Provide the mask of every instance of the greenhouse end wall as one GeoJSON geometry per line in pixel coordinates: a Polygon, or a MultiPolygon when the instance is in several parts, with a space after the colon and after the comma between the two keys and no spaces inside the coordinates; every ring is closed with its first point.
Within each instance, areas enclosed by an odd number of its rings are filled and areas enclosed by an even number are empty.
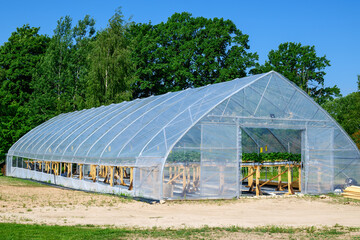
{"type": "Polygon", "coordinates": [[[235,80],[132,101],[59,115],[35,128],[17,141],[10,149],[7,156],[7,175],[58,184],[77,189],[158,199],[232,198],[241,196],[244,185],[242,180],[245,176],[243,154],[258,153],[264,149],[269,153],[282,151],[301,155],[301,192],[313,194],[326,193],[345,186],[350,178],[360,183],[360,153],[356,146],[342,128],[318,105],[309,96],[278,73],[271,72],[235,80]]]}

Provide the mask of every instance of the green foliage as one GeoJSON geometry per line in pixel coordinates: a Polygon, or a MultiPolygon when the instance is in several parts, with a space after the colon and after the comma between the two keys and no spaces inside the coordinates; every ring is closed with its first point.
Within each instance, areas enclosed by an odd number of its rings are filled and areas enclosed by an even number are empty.
{"type": "MultiPolygon", "coordinates": [[[[60,18],[51,38],[39,34],[39,29],[25,25],[12,33],[9,39],[0,48],[0,160],[4,159],[9,147],[28,131],[43,122],[61,113],[130,100],[134,97],[141,97],[226,81],[239,77],[246,76],[248,69],[254,66],[258,55],[249,51],[249,36],[241,32],[232,21],[216,18],[192,17],[191,13],[175,13],[165,22],[155,25],[126,23],[119,8],[110,20],[107,27],[99,32],[95,32],[95,20],[87,15],[74,26],[69,16],[60,18]]],[[[283,74],[307,92],[320,103],[339,95],[338,87],[324,88],[324,68],[331,65],[325,56],[317,57],[314,46],[303,46],[293,43],[285,43],[280,45],[278,50],[272,50],[269,54],[269,60],[262,66],[258,65],[250,72],[257,73],[275,70],[283,74]]],[[[324,106],[355,140],[359,144],[358,136],[359,126],[359,92],[327,102],[324,106]]],[[[184,154],[174,153],[169,156],[177,161],[199,161],[200,155],[196,152],[189,152],[184,154]]],[[[360,91],[360,76],[358,76],[358,83],[360,91]]]]}
{"type": "Polygon", "coordinates": [[[288,161],[301,162],[301,154],[288,153],[284,152],[274,152],[270,153],[243,153],[242,156],[242,160],[245,161],[258,162],[260,163],[265,161],[269,161],[274,162],[277,160],[288,161]]]}
{"type": "MultiPolygon", "coordinates": [[[[270,153],[243,153],[242,156],[242,160],[245,161],[258,162],[260,163],[265,161],[269,161],[273,162],[277,160],[288,161],[301,162],[301,154],[288,153],[284,152],[274,152],[270,153]]],[[[192,151],[189,150],[185,151],[172,151],[169,155],[167,161],[168,162],[182,163],[187,162],[189,163],[194,162],[200,162],[201,158],[201,153],[198,151],[192,151]]]]}
{"type": "Polygon", "coordinates": [[[332,101],[329,101],[322,105],[323,108],[328,111],[328,112],[344,129],[350,136],[360,130],[360,92],[353,92],[344,97],[338,98],[332,101]]]}
{"type": "Polygon", "coordinates": [[[0,48],[0,133],[0,159],[4,159],[6,153],[12,144],[16,142],[17,140],[34,126],[31,122],[31,114],[27,104],[33,91],[30,86],[33,79],[34,70],[46,50],[49,40],[48,36],[38,35],[39,28],[30,27],[29,25],[25,25],[11,34],[10,38],[0,48]]]}
{"type": "Polygon", "coordinates": [[[320,57],[316,55],[315,46],[303,46],[299,43],[288,42],[280,44],[277,50],[271,50],[268,55],[268,61],[266,61],[264,65],[258,65],[250,72],[254,74],[267,72],[273,70],[280,73],[293,82],[307,93],[317,102],[321,104],[329,100],[333,100],[336,97],[340,96],[340,90],[336,85],[332,87],[324,87],[324,77],[326,73],[322,70],[331,65],[330,62],[325,56],[320,57]]]}
{"type": "Polygon", "coordinates": [[[360,75],[358,75],[358,91],[351,93],[344,97],[340,97],[331,101],[328,101],[321,106],[337,121],[352,138],[357,145],[360,150],[360,75]]]}
{"type": "Polygon", "coordinates": [[[60,113],[70,111],[79,110],[85,107],[85,91],[87,84],[86,76],[89,70],[87,59],[91,47],[90,43],[93,39],[95,31],[94,27],[95,21],[87,15],[84,19],[79,21],[75,27],[72,27],[72,19],[68,16],[59,20],[48,48],[45,55],[37,68],[35,75],[35,79],[31,86],[35,89],[30,102],[30,105],[35,115],[42,115],[40,122],[60,113]]]}
{"type": "Polygon", "coordinates": [[[195,162],[200,162],[201,156],[200,152],[198,151],[172,151],[169,155],[167,159],[167,162],[172,162],[179,163],[190,162],[188,163],[195,162]]]}
{"type": "Polygon", "coordinates": [[[132,55],[136,68],[136,80],[134,86],[134,97],[144,97],[156,94],[161,94],[172,91],[176,91],[192,87],[197,87],[209,84],[231,80],[238,77],[242,77],[246,76],[246,69],[255,65],[255,62],[258,58],[257,54],[248,52],[249,48],[248,41],[248,35],[242,33],[235,25],[232,21],[217,18],[209,19],[202,17],[192,17],[191,13],[184,12],[173,14],[166,23],[162,23],[155,25],[149,24],[135,24],[130,27],[130,32],[135,44],[132,55]]]}
{"type": "Polygon", "coordinates": [[[126,100],[131,100],[132,96],[131,86],[133,82],[133,76],[134,68],[130,58],[131,52],[131,41],[127,36],[127,30],[128,26],[123,19],[123,16],[119,8],[113,17],[109,21],[108,27],[98,33],[96,39],[92,44],[92,50],[89,55],[90,67],[86,91],[87,101],[87,107],[95,107],[112,103],[116,103],[126,100]]]}
{"type": "Polygon", "coordinates": [[[358,130],[358,131],[351,135],[351,136],[359,149],[360,151],[360,130],[358,130]]]}

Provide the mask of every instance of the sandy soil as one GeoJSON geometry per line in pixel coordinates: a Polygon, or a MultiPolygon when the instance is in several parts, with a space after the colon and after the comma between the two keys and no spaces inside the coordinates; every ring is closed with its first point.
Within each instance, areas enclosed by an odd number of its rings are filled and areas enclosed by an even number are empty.
{"type": "Polygon", "coordinates": [[[140,227],[186,227],[217,226],[233,226],[252,227],[262,225],[295,226],[332,226],[336,224],[360,227],[360,203],[335,200],[329,197],[322,199],[311,197],[250,198],[225,201],[193,201],[171,202],[152,204],[121,198],[116,196],[95,194],[52,187],[26,186],[11,186],[0,184],[0,222],[34,223],[45,224],[70,225],[82,224],[123,226],[140,227]]]}

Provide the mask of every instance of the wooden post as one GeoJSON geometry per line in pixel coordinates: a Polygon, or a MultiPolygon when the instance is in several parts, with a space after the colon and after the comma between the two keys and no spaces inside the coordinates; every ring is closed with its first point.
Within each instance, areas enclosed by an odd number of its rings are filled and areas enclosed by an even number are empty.
{"type": "Polygon", "coordinates": [[[68,162],[68,168],[67,166],[68,170],[67,174],[68,172],[67,177],[71,177],[72,168],[70,167],[72,167],[70,162],[69,164],[68,162]]]}
{"type": "Polygon", "coordinates": [[[252,173],[253,175],[254,169],[253,167],[248,167],[248,175],[251,175],[248,179],[248,186],[246,187],[251,187],[253,182],[253,177],[252,173]]]}
{"type": "Polygon", "coordinates": [[[82,180],[83,176],[83,164],[79,164],[79,179],[82,180]]]}
{"type": "Polygon", "coordinates": [[[113,186],[113,182],[114,172],[114,166],[110,166],[110,186],[113,186]]]}
{"type": "Polygon", "coordinates": [[[101,177],[102,175],[103,170],[103,166],[101,165],[99,165],[98,168],[98,176],[101,177]]]}
{"type": "Polygon", "coordinates": [[[219,178],[220,176],[219,183],[220,183],[219,186],[219,194],[222,195],[224,187],[224,166],[220,166],[220,174],[219,178]]]}
{"type": "Polygon", "coordinates": [[[298,167],[298,177],[299,191],[301,192],[302,191],[301,184],[301,179],[302,175],[301,177],[302,172],[300,171],[302,171],[301,166],[300,164],[298,167]]]}
{"type": "Polygon", "coordinates": [[[201,167],[200,164],[197,168],[198,172],[197,170],[197,176],[200,182],[201,167]]]}
{"type": "Polygon", "coordinates": [[[191,179],[190,168],[189,166],[187,169],[187,186],[190,186],[191,179]]]}
{"type": "Polygon", "coordinates": [[[278,185],[277,190],[279,191],[283,191],[283,188],[281,186],[282,179],[282,175],[281,172],[282,174],[281,167],[282,166],[278,166],[278,174],[280,174],[278,178],[278,185]]]}
{"type": "MultiPolygon", "coordinates": [[[[172,178],[177,175],[177,169],[175,165],[173,168],[172,166],[172,178]]],[[[171,180],[171,179],[170,178],[170,180],[171,180]]]]}
{"type": "Polygon", "coordinates": [[[124,168],[122,167],[120,167],[120,183],[121,185],[125,185],[124,180],[124,168]]]}
{"type": "Polygon", "coordinates": [[[291,175],[292,177],[291,170],[291,166],[290,164],[286,167],[288,167],[288,194],[294,194],[291,184],[292,184],[292,180],[290,179],[292,179],[291,175]]]}
{"type": "Polygon", "coordinates": [[[186,177],[185,166],[183,169],[183,192],[185,192],[186,184],[186,177]]]}
{"type": "Polygon", "coordinates": [[[95,165],[95,169],[96,175],[95,173],[95,178],[94,182],[97,182],[99,179],[99,170],[100,166],[99,165],[95,165]]]}
{"type": "Polygon", "coordinates": [[[134,174],[134,170],[132,166],[130,169],[130,185],[129,190],[132,190],[133,184],[134,174]]]}
{"type": "Polygon", "coordinates": [[[260,194],[259,180],[260,178],[260,166],[258,166],[260,165],[256,166],[256,184],[255,189],[256,187],[256,196],[259,196],[260,194]]]}

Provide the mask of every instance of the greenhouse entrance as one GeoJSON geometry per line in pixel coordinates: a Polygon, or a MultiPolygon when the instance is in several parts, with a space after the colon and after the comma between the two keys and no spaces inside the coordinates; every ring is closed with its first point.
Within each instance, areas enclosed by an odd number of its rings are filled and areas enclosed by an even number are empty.
{"type": "Polygon", "coordinates": [[[302,137],[305,130],[289,129],[263,128],[244,127],[239,128],[239,138],[241,149],[241,160],[239,169],[240,175],[239,194],[243,196],[261,195],[292,194],[296,192],[301,192],[302,179],[303,179],[302,163],[305,153],[302,142],[302,137]]]}
{"type": "Polygon", "coordinates": [[[251,126],[247,127],[234,123],[204,121],[194,126],[174,147],[168,157],[163,171],[163,198],[168,199],[228,198],[246,196],[284,194],[293,194],[301,191],[304,175],[302,169],[302,160],[305,154],[303,139],[306,130],[298,129],[264,128],[251,126]]]}

